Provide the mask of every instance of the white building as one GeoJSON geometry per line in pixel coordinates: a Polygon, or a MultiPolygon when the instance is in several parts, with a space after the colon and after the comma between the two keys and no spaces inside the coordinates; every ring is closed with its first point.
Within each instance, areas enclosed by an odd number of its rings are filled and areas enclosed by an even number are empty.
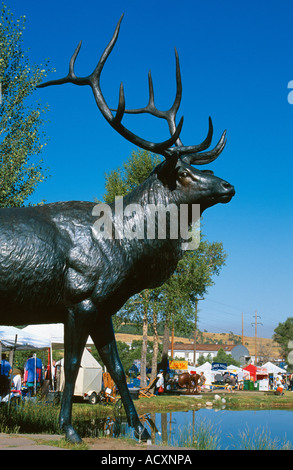
{"type": "MultiPolygon", "coordinates": [[[[247,364],[250,358],[249,352],[247,348],[241,344],[237,345],[231,344],[230,345],[224,344],[196,344],[196,354],[195,363],[197,363],[200,357],[208,358],[208,356],[212,359],[217,356],[219,350],[223,349],[226,354],[230,354],[236,360],[242,364],[247,364]]],[[[173,346],[173,357],[178,359],[187,360],[190,365],[194,363],[194,343],[187,343],[181,344],[175,343],[173,346]]],[[[171,356],[171,345],[169,345],[169,349],[168,352],[170,358],[171,356]]]]}

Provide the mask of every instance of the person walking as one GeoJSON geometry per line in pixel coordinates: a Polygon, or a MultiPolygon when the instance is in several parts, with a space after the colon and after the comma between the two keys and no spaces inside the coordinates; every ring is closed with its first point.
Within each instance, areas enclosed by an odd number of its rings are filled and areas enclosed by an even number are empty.
{"type": "Polygon", "coordinates": [[[159,372],[159,374],[157,376],[158,379],[156,383],[156,394],[160,394],[164,392],[164,380],[163,371],[162,368],[159,372]]]}
{"type": "Polygon", "coordinates": [[[5,396],[9,393],[10,389],[10,375],[12,371],[11,365],[10,364],[7,359],[6,354],[2,354],[2,357],[0,371],[0,396],[4,397],[5,396]]]}
{"type": "Polygon", "coordinates": [[[28,389],[28,396],[30,397],[36,394],[37,390],[40,386],[42,381],[42,363],[41,359],[37,358],[35,354],[31,354],[25,364],[24,371],[24,383],[28,389]]]}
{"type": "Polygon", "coordinates": [[[204,372],[202,371],[200,375],[199,381],[198,384],[198,392],[204,391],[206,381],[206,377],[204,376],[204,372]]]}

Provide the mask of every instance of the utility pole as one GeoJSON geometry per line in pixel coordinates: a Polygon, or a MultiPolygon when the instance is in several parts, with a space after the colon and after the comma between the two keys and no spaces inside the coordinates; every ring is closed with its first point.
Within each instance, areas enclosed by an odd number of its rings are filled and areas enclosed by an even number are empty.
{"type": "Polygon", "coordinates": [[[202,299],[195,299],[195,322],[194,339],[194,343],[193,360],[193,365],[195,368],[196,364],[196,359],[197,341],[197,323],[198,305],[198,301],[200,300],[204,300],[204,298],[200,298],[202,299]]]}
{"type": "Polygon", "coordinates": [[[242,313],[242,345],[244,345],[244,339],[243,324],[243,311],[242,313]]]}
{"type": "Polygon", "coordinates": [[[262,325],[262,323],[257,323],[257,318],[261,318],[261,317],[257,315],[257,310],[255,313],[255,322],[251,324],[253,325],[251,326],[255,325],[255,366],[257,366],[257,324],[262,325]]]}
{"type": "Polygon", "coordinates": [[[174,359],[174,320],[173,322],[172,329],[171,344],[171,358],[174,359]]]}

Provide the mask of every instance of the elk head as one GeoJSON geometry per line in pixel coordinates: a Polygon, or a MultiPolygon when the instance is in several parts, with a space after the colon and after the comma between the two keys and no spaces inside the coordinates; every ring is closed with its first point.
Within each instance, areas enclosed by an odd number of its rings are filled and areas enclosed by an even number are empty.
{"type": "Polygon", "coordinates": [[[235,193],[234,187],[225,181],[213,175],[214,172],[197,170],[190,165],[201,165],[210,163],[220,155],[226,143],[226,131],[224,131],[217,145],[211,150],[206,151],[211,144],[213,133],[213,127],[211,118],[209,118],[209,128],[205,140],[199,144],[185,147],[179,137],[182,128],[183,116],[176,125],[176,115],[180,105],[182,93],[182,86],[178,54],[175,48],[176,68],[176,82],[177,88],[174,102],[170,109],[166,111],[159,110],[155,107],[152,77],[150,71],[148,76],[149,86],[149,102],[144,108],[125,110],[125,102],[123,84],[120,85],[119,100],[117,109],[109,108],[103,96],[100,86],[100,76],[105,63],[111,52],[117,40],[123,15],[119,20],[111,40],[105,50],[92,74],[86,77],[76,77],[74,70],[75,61],[81,46],[81,40],[72,56],[70,62],[68,75],[63,78],[46,82],[38,86],[40,88],[53,85],[72,83],[80,86],[89,85],[92,89],[97,106],[109,124],[120,134],[130,142],[146,150],[162,155],[165,159],[154,171],[162,182],[172,190],[181,194],[181,202],[201,204],[201,212],[207,208],[219,202],[225,203],[230,201],[235,193]],[[124,127],[121,121],[125,113],[134,114],[147,113],[167,121],[171,137],[163,142],[157,143],[147,141],[133,133],[124,127]]]}

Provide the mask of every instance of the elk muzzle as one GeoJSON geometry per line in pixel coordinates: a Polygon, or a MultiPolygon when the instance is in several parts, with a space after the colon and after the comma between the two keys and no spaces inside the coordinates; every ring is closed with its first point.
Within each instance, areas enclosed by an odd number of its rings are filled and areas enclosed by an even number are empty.
{"type": "Polygon", "coordinates": [[[230,201],[235,194],[235,190],[234,186],[227,182],[223,180],[222,180],[220,184],[221,189],[221,193],[219,194],[220,198],[220,201],[218,202],[226,203],[230,201]]]}

